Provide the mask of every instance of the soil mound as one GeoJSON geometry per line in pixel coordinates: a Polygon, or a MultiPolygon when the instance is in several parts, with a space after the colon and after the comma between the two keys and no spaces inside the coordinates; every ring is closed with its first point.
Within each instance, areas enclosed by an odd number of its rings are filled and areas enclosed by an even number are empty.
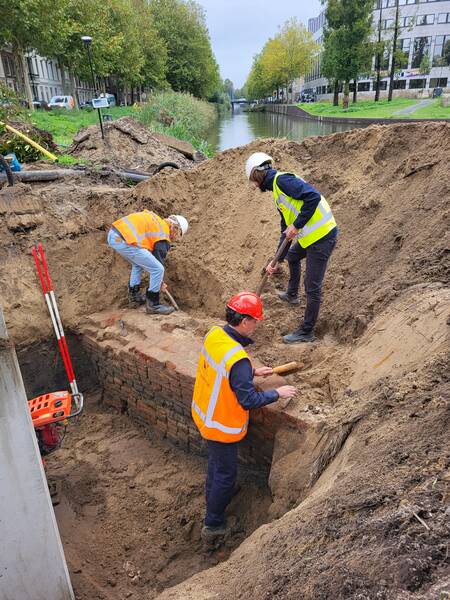
{"type": "Polygon", "coordinates": [[[186,169],[190,168],[196,164],[195,160],[185,157],[186,151],[182,152],[161,141],[165,137],[153,133],[140,122],[130,117],[123,117],[115,121],[104,123],[105,140],[102,139],[99,125],[94,125],[81,129],[77,134],[68,152],[74,156],[86,159],[96,165],[108,165],[124,169],[140,170],[151,173],[159,165],[164,162],[174,162],[179,168],[186,169]]]}

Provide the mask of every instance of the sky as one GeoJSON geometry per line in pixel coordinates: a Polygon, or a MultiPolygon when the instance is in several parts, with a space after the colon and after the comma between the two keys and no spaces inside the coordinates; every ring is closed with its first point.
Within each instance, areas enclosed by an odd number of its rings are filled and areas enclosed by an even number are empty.
{"type": "Polygon", "coordinates": [[[307,26],[307,19],[319,15],[322,6],[319,0],[196,0],[206,10],[206,20],[211,39],[213,51],[220,67],[221,77],[231,79],[237,89],[242,87],[251,68],[253,56],[261,50],[268,38],[276,34],[279,26],[294,15],[307,26]]]}

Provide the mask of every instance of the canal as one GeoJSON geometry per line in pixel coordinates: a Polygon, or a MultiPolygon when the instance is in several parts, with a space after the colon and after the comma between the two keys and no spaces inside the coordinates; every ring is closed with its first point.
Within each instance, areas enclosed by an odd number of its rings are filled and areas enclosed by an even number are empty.
{"type": "Polygon", "coordinates": [[[234,147],[246,144],[257,138],[285,137],[292,140],[300,141],[307,137],[321,135],[326,135],[337,132],[345,131],[359,127],[355,124],[321,123],[269,112],[244,112],[239,106],[234,112],[230,112],[219,115],[215,125],[210,131],[207,140],[216,151],[221,151],[234,147]]]}

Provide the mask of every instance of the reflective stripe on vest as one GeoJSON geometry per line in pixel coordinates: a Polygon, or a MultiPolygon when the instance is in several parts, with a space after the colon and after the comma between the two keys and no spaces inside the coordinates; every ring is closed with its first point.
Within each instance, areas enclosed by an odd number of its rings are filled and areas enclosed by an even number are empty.
{"type": "MultiPolygon", "coordinates": [[[[145,244],[145,240],[149,239],[154,239],[155,241],[165,240],[170,241],[170,236],[165,231],[161,219],[155,214],[149,211],[143,211],[140,213],[136,213],[140,219],[144,219],[148,226],[154,230],[150,231],[147,231],[141,234],[139,234],[135,226],[128,216],[123,217],[114,223],[113,224],[120,232],[120,224],[122,223],[126,225],[129,229],[133,238],[133,243],[140,247],[143,247],[152,250],[154,245],[150,242],[145,244]]],[[[121,233],[127,243],[131,243],[127,238],[123,231],[121,233]]]]}
{"type": "Polygon", "coordinates": [[[242,346],[220,327],[215,326],[207,334],[199,357],[191,409],[192,417],[203,438],[224,443],[230,443],[239,441],[246,435],[248,426],[249,412],[240,405],[236,396],[229,383],[229,374],[234,364],[244,358],[249,358],[242,346]]]}
{"type": "MultiPolygon", "coordinates": [[[[321,195],[321,199],[312,217],[298,233],[296,238],[300,245],[305,248],[317,241],[326,235],[337,225],[332,212],[325,198],[321,195]]],[[[273,186],[273,194],[276,207],[282,212],[284,220],[288,226],[292,224],[300,213],[304,201],[291,198],[283,193],[277,185],[278,176],[285,173],[278,172],[274,179],[273,186]],[[286,216],[286,209],[288,213],[286,216]]]]}

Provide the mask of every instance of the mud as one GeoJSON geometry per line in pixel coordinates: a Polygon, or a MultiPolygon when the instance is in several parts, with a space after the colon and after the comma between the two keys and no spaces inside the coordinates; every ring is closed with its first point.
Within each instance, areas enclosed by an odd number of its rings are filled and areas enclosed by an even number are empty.
{"type": "MultiPolygon", "coordinates": [[[[235,551],[213,570],[204,571],[219,557],[206,557],[198,550],[195,526],[188,544],[175,520],[175,507],[197,524],[201,520],[203,467],[173,450],[160,454],[155,439],[145,445],[126,420],[95,406],[66,441],[65,450],[52,456],[51,470],[62,480],[65,499],[59,517],[74,579],[81,600],[89,600],[89,588],[106,599],[120,597],[175,599],[301,599],[406,600],[435,598],[448,590],[449,419],[448,352],[448,202],[450,194],[450,125],[441,123],[380,126],[296,142],[268,139],[222,153],[190,170],[164,172],[131,190],[104,181],[19,187],[15,192],[0,191],[2,246],[0,250],[0,298],[12,339],[23,347],[51,336],[51,327],[33,270],[29,248],[38,239],[44,244],[66,328],[75,332],[87,314],[125,304],[129,266],[109,250],[104,240],[111,222],[120,215],[147,207],[164,216],[173,212],[185,214],[192,224],[188,234],[169,254],[166,281],[186,315],[184,326],[201,335],[223,316],[223,304],[233,292],[257,287],[263,266],[274,252],[279,235],[279,220],[271,198],[250,188],[243,173],[244,160],[253,150],[264,150],[273,156],[279,169],[293,170],[318,187],[330,202],[339,225],[339,241],[327,272],[324,300],[315,343],[289,347],[281,344],[281,335],[298,326],[303,308],[282,305],[275,293],[286,286],[287,272],[269,282],[263,296],[266,316],[251,352],[267,365],[296,360],[303,364],[302,370],[286,377],[299,391],[284,410],[290,416],[310,413],[324,420],[323,432],[301,436],[287,427],[278,430],[269,482],[271,498],[262,500],[263,511],[231,543],[235,551]],[[157,495],[157,545],[138,522],[149,523],[147,501],[157,495]],[[132,580],[142,570],[138,586],[128,582],[123,565],[128,562],[132,580]],[[90,563],[73,567],[91,545],[90,563]],[[121,546],[122,539],[137,540],[130,552],[121,546]],[[160,468],[169,475],[162,483],[157,477],[160,468]],[[162,534],[167,513],[168,532],[162,534]],[[136,479],[142,470],[148,479],[136,479]]],[[[258,505],[249,495],[237,513],[249,516],[258,505]]]]}

